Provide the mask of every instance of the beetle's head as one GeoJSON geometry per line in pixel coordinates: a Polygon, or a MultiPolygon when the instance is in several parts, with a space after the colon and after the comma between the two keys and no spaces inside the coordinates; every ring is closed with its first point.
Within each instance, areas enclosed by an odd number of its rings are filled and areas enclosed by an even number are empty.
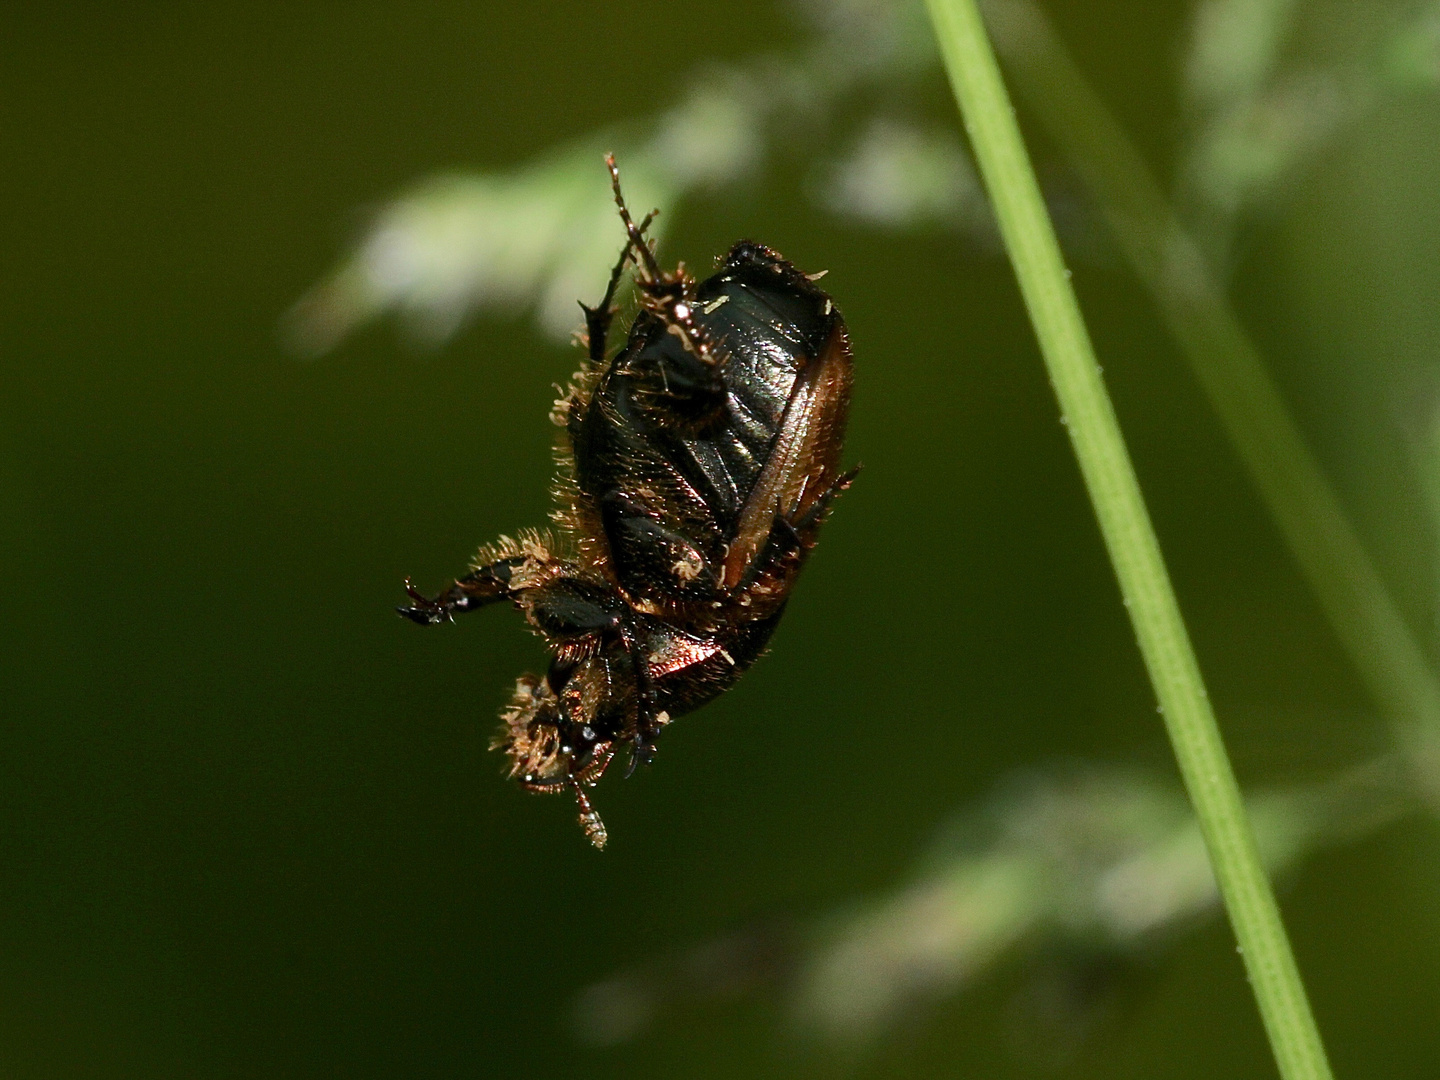
{"type": "Polygon", "coordinates": [[[531,791],[546,792],[581,783],[591,783],[604,770],[614,752],[612,739],[603,738],[591,721],[582,690],[586,671],[594,661],[581,662],[578,673],[557,696],[548,681],[525,675],[518,680],[513,698],[502,714],[503,727],[491,746],[504,749],[510,760],[510,775],[531,791]]]}

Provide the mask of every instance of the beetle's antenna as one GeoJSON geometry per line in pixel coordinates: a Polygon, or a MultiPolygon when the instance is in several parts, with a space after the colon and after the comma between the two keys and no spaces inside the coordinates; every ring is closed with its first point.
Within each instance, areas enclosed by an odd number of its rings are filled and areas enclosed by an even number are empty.
{"type": "Polygon", "coordinates": [[[646,217],[643,225],[636,227],[622,195],[618,167],[613,154],[606,154],[605,160],[611,175],[614,197],[629,237],[629,246],[633,246],[639,252],[646,274],[653,280],[659,280],[662,276],[653,252],[643,235],[644,228],[658,214],[658,210],[653,210],[646,217]]]}
{"type": "Polygon", "coordinates": [[[579,807],[579,822],[586,836],[595,848],[603,849],[608,839],[608,834],[603,822],[578,780],[572,777],[571,782],[579,807]]]}

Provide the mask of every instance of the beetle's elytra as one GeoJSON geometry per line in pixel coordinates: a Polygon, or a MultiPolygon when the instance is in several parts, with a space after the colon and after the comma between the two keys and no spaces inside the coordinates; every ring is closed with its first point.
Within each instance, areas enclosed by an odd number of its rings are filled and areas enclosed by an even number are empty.
{"type": "Polygon", "coordinates": [[[424,625],[509,599],[544,639],[553,657],[545,677],[521,676],[494,745],[509,754],[511,775],[532,792],[573,791],[581,825],[594,846],[602,848],[608,835],[587,794],[623,745],[631,749],[630,767],[651,760],[657,735],[668,723],[726,691],[764,650],[832,501],[854,478],[839,465],[851,391],[852,359],[845,324],[828,295],[777,253],[747,240],[735,243],[714,275],[697,284],[682,267],[663,273],[645,233],[653,213],[636,226],[624,203],[614,158],[606,158],[627,239],[601,303],[585,310],[588,359],[551,415],[563,429],[555,529],[505,537],[481,550],[471,571],[433,599],[407,587],[412,602],[399,612],[424,625]],[[631,261],[641,304],[623,348],[607,359],[607,339],[617,286],[631,261]]]}

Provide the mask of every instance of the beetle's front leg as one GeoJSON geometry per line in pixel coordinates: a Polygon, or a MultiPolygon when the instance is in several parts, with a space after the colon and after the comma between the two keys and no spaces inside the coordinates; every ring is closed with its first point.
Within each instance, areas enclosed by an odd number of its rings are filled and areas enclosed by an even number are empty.
{"type": "Polygon", "coordinates": [[[512,574],[528,560],[526,555],[516,555],[500,559],[479,568],[454,582],[450,587],[435,597],[427,597],[414,588],[406,578],[406,591],[413,603],[396,608],[398,613],[422,625],[431,625],[451,621],[455,614],[469,612],[499,601],[513,598],[515,594],[511,586],[512,574]]]}

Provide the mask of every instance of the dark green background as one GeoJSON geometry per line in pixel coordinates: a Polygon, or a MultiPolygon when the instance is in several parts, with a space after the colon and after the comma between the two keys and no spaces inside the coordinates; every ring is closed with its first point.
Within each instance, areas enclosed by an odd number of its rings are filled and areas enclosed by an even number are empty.
{"type": "MultiPolygon", "coordinates": [[[[844,1061],[791,1034],[778,998],[683,1009],[624,1047],[588,1050],[570,1034],[574,993],[617,969],[764,915],[805,920],[894,884],[939,822],[1015,768],[1073,757],[1171,768],[1161,726],[1007,265],[949,235],[896,235],[842,226],[805,204],[794,162],[749,192],[691,204],[674,221],[669,253],[701,266],[743,233],[828,276],[855,338],[857,381],[849,455],[867,468],[831,522],[768,657],[728,696],[668,731],[655,768],[597,792],[613,841],[602,856],[586,847],[565,802],[522,796],[486,749],[496,708],[516,674],[542,665],[540,646],[504,611],[425,633],[393,616],[403,576],[441,584],[482,540],[545,519],[552,386],[576,361],[522,322],[479,321],[434,355],[417,355],[382,326],[318,363],[297,362],[277,345],[276,319],[327,267],[377,203],[414,178],[447,167],[509,168],[561,141],[669,105],[698,61],[744,57],[801,36],[784,11],[762,3],[421,3],[45,6],[0,15],[0,574],[0,1074],[9,1077],[298,1076],[1021,1076],[1040,1071],[1006,1019],[1013,973],[909,1019],[866,1056],[844,1061]]],[[[1295,202],[1252,230],[1233,292],[1422,634],[1432,623],[1431,553],[1394,428],[1425,419],[1434,384],[1440,125],[1433,96],[1390,104],[1304,176],[1295,202]]],[[[1382,746],[1369,704],[1142,292],[1102,256],[1076,279],[1241,777],[1296,778],[1382,746]]],[[[1440,850],[1432,824],[1414,821],[1309,863],[1284,891],[1285,909],[1339,1076],[1430,1078],[1440,1066],[1440,850]]],[[[1273,1071],[1229,934],[1214,921],[1144,962],[1061,1076],[1269,1077],[1273,1071]]],[[[1161,170],[1169,167],[1186,6],[1075,2],[1051,6],[1081,62],[1161,170]]],[[[942,118],[952,109],[937,73],[923,107],[942,118]]]]}

